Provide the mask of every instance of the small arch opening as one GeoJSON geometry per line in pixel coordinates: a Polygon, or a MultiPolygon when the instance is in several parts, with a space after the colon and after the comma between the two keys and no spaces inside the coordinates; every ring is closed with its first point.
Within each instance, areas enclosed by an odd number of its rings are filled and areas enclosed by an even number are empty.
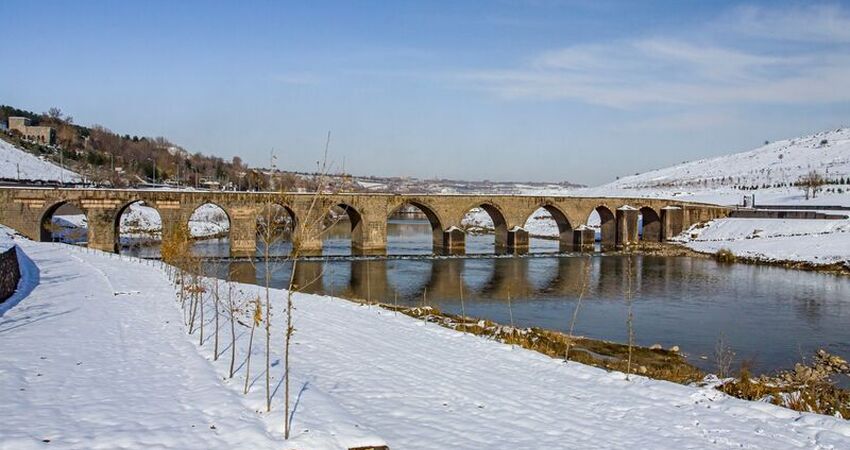
{"type": "Polygon", "coordinates": [[[493,205],[485,203],[472,208],[466,212],[461,220],[461,226],[466,234],[465,245],[467,254],[488,254],[501,252],[507,246],[507,223],[501,211],[493,205]]]}
{"type": "Polygon", "coordinates": [[[189,234],[193,240],[192,253],[197,256],[226,257],[230,255],[230,219],[223,208],[213,203],[204,203],[195,209],[188,222],[189,234]]]}
{"type": "Polygon", "coordinates": [[[323,254],[328,255],[351,255],[353,251],[362,241],[362,215],[353,207],[344,203],[340,203],[331,207],[324,217],[323,246],[323,254]]]}
{"type": "Polygon", "coordinates": [[[290,255],[292,248],[292,240],[296,225],[296,218],[294,213],[289,207],[275,203],[270,203],[263,206],[256,219],[256,237],[257,255],[262,256],[277,257],[290,255]]]}
{"type": "Polygon", "coordinates": [[[661,242],[661,222],[659,214],[653,209],[649,207],[642,207],[639,211],[638,222],[639,236],[641,241],[654,242],[661,242]]]}
{"type": "Polygon", "coordinates": [[[590,214],[586,222],[587,226],[595,230],[596,234],[595,240],[600,243],[601,249],[612,248],[616,245],[616,218],[613,212],[605,206],[598,206],[590,214]]]}
{"type": "Polygon", "coordinates": [[[125,205],[119,212],[115,221],[115,227],[116,249],[118,253],[141,257],[161,257],[162,219],[156,208],[149,206],[146,202],[139,200],[125,205]]]}
{"type": "Polygon", "coordinates": [[[75,245],[86,246],[88,243],[88,221],[85,212],[76,205],[69,202],[62,202],[53,206],[46,211],[41,220],[40,227],[40,240],[43,242],[58,242],[75,245]]]}
{"type": "Polygon", "coordinates": [[[417,202],[406,202],[398,207],[389,215],[387,223],[387,253],[391,255],[434,254],[435,246],[442,242],[443,227],[437,215],[427,206],[417,202]]]}
{"type": "Polygon", "coordinates": [[[563,251],[568,249],[572,242],[572,234],[573,228],[566,216],[557,208],[551,205],[544,205],[533,212],[526,221],[523,228],[527,231],[532,238],[530,244],[529,250],[533,253],[563,251]]]}

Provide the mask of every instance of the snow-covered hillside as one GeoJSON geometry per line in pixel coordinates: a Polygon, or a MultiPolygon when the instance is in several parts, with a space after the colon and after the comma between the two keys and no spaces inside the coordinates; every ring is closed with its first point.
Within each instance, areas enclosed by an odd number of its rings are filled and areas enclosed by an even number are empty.
{"type": "Polygon", "coordinates": [[[34,180],[69,182],[76,182],[81,181],[80,175],[71,171],[62,168],[48,161],[43,160],[1,139],[0,140],[0,179],[17,180],[34,180]]]}
{"type": "Polygon", "coordinates": [[[809,171],[816,170],[828,179],[845,178],[850,176],[850,128],[842,128],[799,138],[777,141],[749,151],[714,158],[698,160],[633,176],[624,177],[607,186],[629,189],[684,187],[692,189],[738,186],[761,186],[765,184],[792,183],[809,171]]]}

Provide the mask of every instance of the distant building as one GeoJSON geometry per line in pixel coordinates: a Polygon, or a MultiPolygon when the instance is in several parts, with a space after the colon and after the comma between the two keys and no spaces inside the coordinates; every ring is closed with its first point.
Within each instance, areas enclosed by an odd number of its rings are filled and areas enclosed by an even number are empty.
{"type": "Polygon", "coordinates": [[[54,142],[55,132],[52,127],[42,126],[32,126],[29,118],[21,117],[8,117],[8,129],[11,131],[17,131],[25,138],[44,144],[51,144],[54,142]]]}

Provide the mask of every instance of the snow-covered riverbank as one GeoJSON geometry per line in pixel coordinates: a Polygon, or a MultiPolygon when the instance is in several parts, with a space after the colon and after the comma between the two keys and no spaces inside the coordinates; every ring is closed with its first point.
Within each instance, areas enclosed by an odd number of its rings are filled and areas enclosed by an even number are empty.
{"type": "Polygon", "coordinates": [[[732,219],[717,220],[695,226],[678,237],[676,241],[696,251],[707,253],[715,253],[722,249],[730,250],[735,256],[766,262],[782,262],[805,263],[815,266],[839,264],[850,267],[850,220],[761,219],[732,219]]]}
{"type": "MultiPolygon", "coordinates": [[[[296,406],[292,447],[318,449],[386,441],[391,448],[672,448],[718,446],[725,448],[844,448],[850,445],[850,424],[835,418],[795,412],[767,404],[737,400],[709,388],[696,388],[607,372],[576,363],[567,364],[539,354],[460,333],[383,310],[328,297],[297,295],[292,376],[296,406]]],[[[204,347],[197,347],[197,335],[187,337],[172,285],[156,266],[67,246],[20,241],[30,292],[0,317],[4,351],[0,353],[0,448],[36,448],[49,439],[52,447],[75,448],[158,446],[162,448],[280,448],[282,388],[276,392],[272,414],[263,414],[261,330],[255,340],[252,379],[259,376],[247,397],[241,395],[248,335],[244,326],[238,326],[236,378],[227,380],[227,351],[218,362],[212,362],[211,322],[204,347]]],[[[273,389],[280,381],[284,291],[273,291],[273,389]]],[[[259,288],[241,285],[239,299],[252,298],[259,288]]]]}

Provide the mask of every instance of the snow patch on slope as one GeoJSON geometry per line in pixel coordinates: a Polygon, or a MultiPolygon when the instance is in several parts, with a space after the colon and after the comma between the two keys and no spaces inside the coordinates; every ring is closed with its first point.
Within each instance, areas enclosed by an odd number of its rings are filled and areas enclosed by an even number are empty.
{"type": "Polygon", "coordinates": [[[48,161],[43,160],[1,139],[0,140],[0,179],[17,180],[79,182],[82,178],[76,173],[62,168],[48,161]]]}
{"type": "Polygon", "coordinates": [[[721,249],[728,249],[737,256],[769,261],[782,261],[801,262],[817,265],[827,265],[841,263],[850,266],[850,220],[763,219],[740,219],[729,218],[716,220],[703,224],[697,224],[676,239],[691,249],[702,252],[715,253],[721,249]]]}

